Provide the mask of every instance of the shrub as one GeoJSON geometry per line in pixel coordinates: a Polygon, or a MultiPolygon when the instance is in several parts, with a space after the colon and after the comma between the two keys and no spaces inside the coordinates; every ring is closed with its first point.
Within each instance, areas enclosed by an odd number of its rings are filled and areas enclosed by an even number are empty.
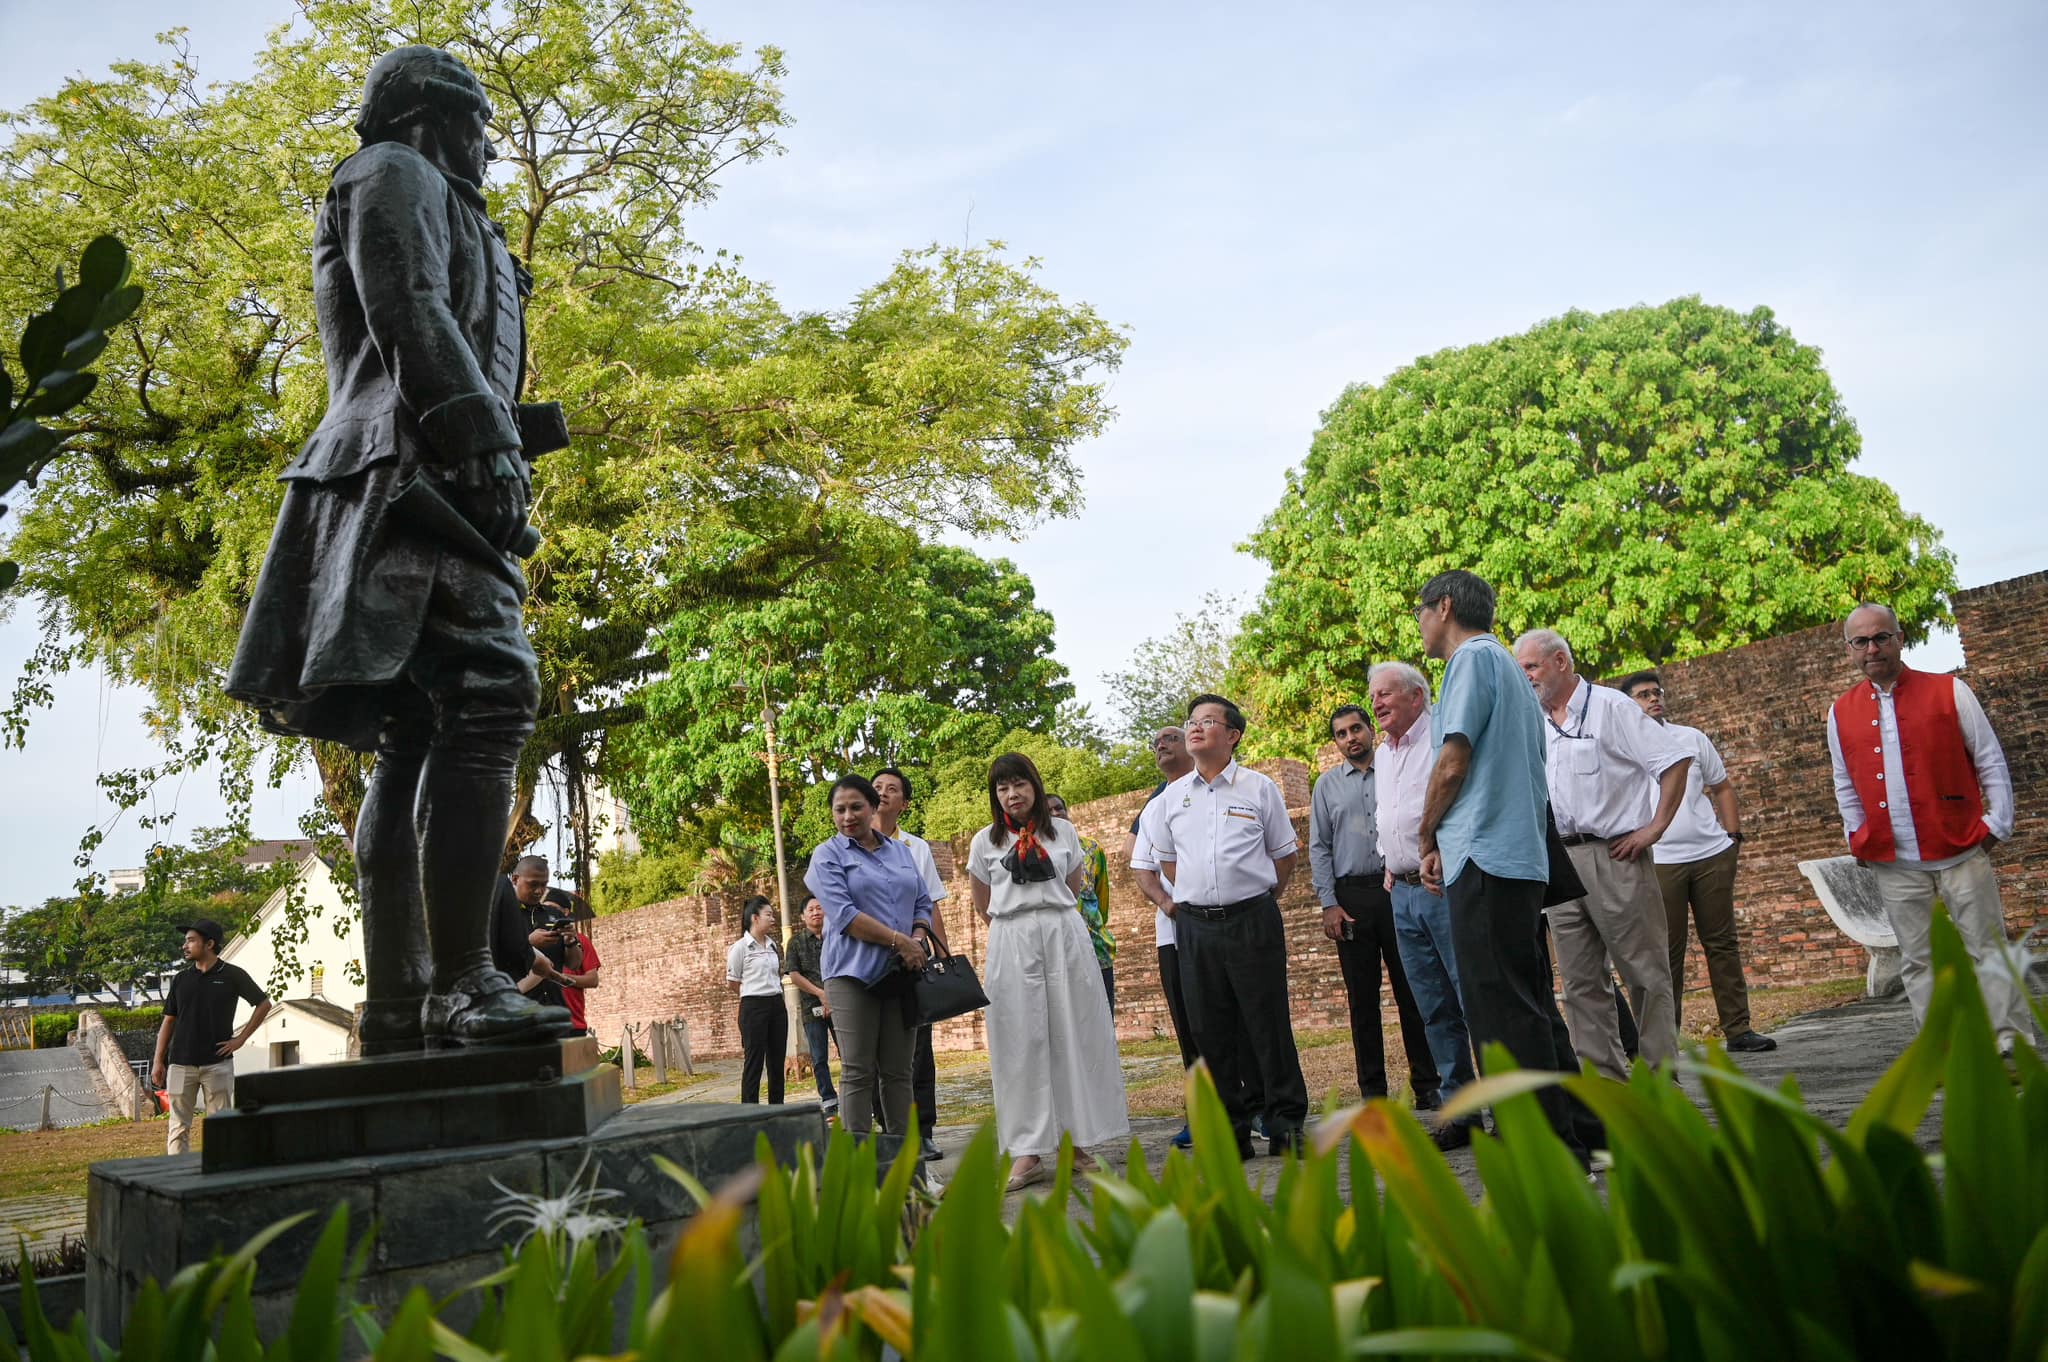
{"type": "Polygon", "coordinates": [[[159,1005],[124,1009],[99,1009],[99,1015],[109,1030],[118,1033],[140,1031],[154,1031],[160,1026],[164,1009],[159,1005]]]}
{"type": "MultiPolygon", "coordinates": [[[[37,1014],[32,1020],[32,1048],[44,1049],[64,1046],[68,1035],[78,1027],[78,1014],[74,1012],[37,1014]]],[[[109,1030],[115,1032],[153,1031],[160,1026],[163,1013],[161,1005],[127,1009],[95,1009],[109,1030]]]]}
{"type": "Polygon", "coordinates": [[[77,1018],[76,1013],[48,1013],[35,1015],[32,1019],[32,1048],[43,1049],[58,1048],[64,1045],[70,1032],[76,1028],[77,1018]]]}
{"type": "MultiPolygon", "coordinates": [[[[1270,1205],[1246,1183],[1222,1109],[1203,1071],[1191,1076],[1194,1158],[1170,1153],[1157,1177],[1136,1157],[1123,1178],[1097,1174],[1076,1219],[1070,1150],[1062,1150],[1051,1195],[1002,1222],[1004,1160],[989,1127],[973,1138],[927,1224],[911,1186],[915,1140],[880,1181],[873,1148],[835,1134],[820,1166],[808,1148],[790,1170],[769,1159],[715,1197],[663,1162],[697,1201],[658,1295],[645,1235],[628,1225],[610,1252],[573,1226],[603,1219],[563,1210],[557,1230],[533,1233],[471,1300],[434,1301],[417,1289],[381,1331],[350,1290],[369,1245],[347,1252],[347,1207],[337,1208],[308,1263],[287,1337],[293,1358],[336,1357],[349,1319],[376,1358],[559,1358],[609,1352],[618,1320],[632,1356],[745,1362],[874,1359],[888,1351],[925,1362],[1304,1360],[1375,1355],[1633,1359],[2041,1358],[2048,1336],[2048,1066],[2021,1046],[2007,1075],[1960,939],[1944,918],[1935,923],[1935,992],[1922,1030],[1840,1130],[1805,1110],[1792,1080],[1773,1090],[1746,1078],[1717,1050],[1690,1066],[1715,1108],[1713,1124],[1666,1075],[1639,1067],[1630,1082],[1512,1071],[1497,1051],[1463,1102],[1493,1105],[1500,1135],[1474,1138],[1486,1198],[1474,1206],[1411,1112],[1379,1100],[1324,1122],[1316,1151],[1282,1166],[1270,1205]],[[1604,1199],[1549,1130],[1532,1093],[1560,1081],[1606,1119],[1614,1158],[1604,1199]],[[1939,1089],[1944,1091],[1939,1180],[1911,1138],[1939,1089]],[[758,1191],[759,1256],[742,1254],[744,1203],[758,1191]],[[469,1324],[466,1345],[436,1315],[449,1307],[469,1324]],[[1340,1159],[1357,1194],[1339,1196],[1340,1159]]],[[[259,1355],[249,1296],[252,1257],[287,1221],[236,1255],[185,1268],[167,1289],[146,1284],[127,1327],[133,1354],[175,1359],[259,1355]]],[[[43,1362],[88,1358],[84,1333],[56,1334],[42,1316],[29,1285],[22,1298],[28,1357],[43,1362]]]]}

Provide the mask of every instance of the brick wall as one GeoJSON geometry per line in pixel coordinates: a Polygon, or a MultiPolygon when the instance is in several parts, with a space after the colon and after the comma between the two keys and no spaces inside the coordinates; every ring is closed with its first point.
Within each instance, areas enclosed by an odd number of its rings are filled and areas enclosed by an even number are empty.
{"type": "MultiPolygon", "coordinates": [[[[1801,984],[1861,975],[1865,953],[1834,929],[1796,863],[1844,852],[1824,734],[1827,708],[1857,677],[1832,624],[1662,669],[1670,718],[1705,730],[1721,751],[1737,790],[1745,834],[1737,887],[1737,911],[1747,972],[1756,986],[1801,984]]],[[[2014,839],[1996,852],[2009,925],[2016,935],[2048,917],[2048,683],[2044,683],[2044,628],[2048,628],[2048,571],[1956,593],[1953,603],[1965,653],[1964,676],[1982,700],[2012,768],[2019,814],[2014,839]]],[[[737,1054],[736,1004],[723,987],[724,952],[737,935],[729,907],[687,898],[600,919],[593,933],[606,967],[604,986],[591,996],[591,1023],[607,1043],[615,1043],[621,1020],[686,1017],[698,1055],[737,1054]]],[[[1122,855],[1127,828],[1150,791],[1137,791],[1073,808],[1074,822],[1109,851],[1111,923],[1119,944],[1117,1024],[1124,1039],[1172,1035],[1156,969],[1151,908],[1141,898],[1122,855]]],[[[1293,929],[1289,964],[1296,1027],[1342,1027],[1347,1015],[1334,947],[1322,935],[1304,856],[1281,907],[1293,929]]],[[[970,910],[967,883],[954,869],[958,848],[935,843],[934,853],[952,890],[945,913],[953,946],[981,964],[983,926],[970,910]]],[[[1272,762],[1258,767],[1279,781],[1305,843],[1310,774],[1301,762],[1272,762]]],[[[980,1013],[941,1026],[937,1042],[942,1049],[979,1049],[985,1044],[980,1013]]],[[[1687,991],[1706,987],[1703,960],[1694,946],[1687,991]]],[[[1317,763],[1326,768],[1336,756],[1329,748],[1317,763]]]]}

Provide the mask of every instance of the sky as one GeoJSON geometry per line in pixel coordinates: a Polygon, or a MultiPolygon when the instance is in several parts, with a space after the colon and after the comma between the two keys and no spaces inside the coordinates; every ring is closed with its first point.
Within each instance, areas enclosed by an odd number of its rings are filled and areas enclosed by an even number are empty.
{"type": "MultiPolygon", "coordinates": [[[[1078,453],[1087,509],[1015,542],[978,545],[1022,565],[1057,622],[1057,652],[1099,714],[1109,709],[1103,676],[1211,591],[1251,598],[1265,570],[1236,548],[1275,505],[1323,412],[1351,382],[1375,382],[1419,355],[1520,331],[1572,308],[1603,310],[1691,294],[1741,310],[1765,304],[1824,360],[1865,440],[1859,471],[1882,478],[1944,533],[1965,587],[2048,568],[2040,509],[2048,500],[2036,338],[2048,301],[2048,7],[2035,3],[1724,5],[1557,4],[847,4],[712,0],[696,16],[713,36],[786,51],[787,155],[734,170],[691,229],[705,246],[730,248],[793,309],[833,309],[882,276],[904,248],[994,238],[1043,261],[1046,284],[1129,329],[1132,345],[1110,391],[1118,419],[1078,453]]],[[[135,696],[77,676],[20,750],[0,753],[0,904],[67,891],[79,832],[105,815],[94,774],[151,757],[135,696]]],[[[293,13],[288,0],[95,0],[90,25],[57,5],[0,0],[0,105],[17,106],[72,74],[150,53],[155,31],[182,22],[203,78],[244,76],[265,31],[293,13]]],[[[217,815],[220,802],[198,776],[157,796],[186,832],[217,815]]],[[[0,624],[0,678],[10,679],[35,640],[31,611],[0,624]]],[[[258,798],[258,833],[289,833],[309,787],[258,798]]],[[[101,866],[133,864],[150,837],[129,825],[111,834],[101,866]]],[[[1919,665],[1956,666],[1961,650],[1948,638],[1917,652],[1919,665]]]]}

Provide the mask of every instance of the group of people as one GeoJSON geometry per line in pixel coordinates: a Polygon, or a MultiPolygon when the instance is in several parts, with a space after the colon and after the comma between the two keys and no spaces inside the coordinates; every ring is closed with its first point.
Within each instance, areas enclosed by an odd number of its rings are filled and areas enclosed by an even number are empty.
{"type": "MultiPolygon", "coordinates": [[[[1328,721],[1340,760],[1313,787],[1307,853],[1324,935],[1335,944],[1348,997],[1357,1083],[1365,1098],[1389,1094],[1380,1002],[1383,975],[1396,1003],[1415,1107],[1434,1111],[1476,1075],[1484,1046],[1498,1041],[1522,1067],[1593,1071],[1621,1081],[1633,1055],[1660,1064],[1677,1055],[1689,938],[1698,936],[1724,1045],[1735,1052],[1777,1048],[1752,1026],[1733,910],[1742,813],[1724,761],[1706,733],[1668,720],[1660,677],[1644,670],[1606,687],[1579,675],[1568,640],[1549,628],[1524,631],[1509,650],[1494,634],[1494,591],[1480,577],[1453,570],[1424,585],[1414,611],[1425,655],[1446,665],[1434,704],[1423,672],[1399,660],[1369,668],[1366,705],[1344,704],[1328,721]]],[[[1162,779],[1132,825],[1123,853],[1154,912],[1159,977],[1184,1064],[1206,1060],[1243,1156],[1300,1147],[1309,1106],[1289,1009],[1289,926],[1278,907],[1301,851],[1279,786],[1235,760],[1248,723],[1229,698],[1205,693],[1152,746],[1162,779]]],[[[988,1042],[999,1132],[1013,1159],[1012,1186],[1036,1181],[1065,1133],[1083,1150],[1128,1132],[1113,1025],[1115,944],[1107,927],[1105,853],[1075,829],[1026,757],[1006,754],[989,769],[990,816],[967,852],[974,907],[987,923],[988,1042]]],[[[2032,1035],[2025,1001],[2005,961],[2003,918],[1987,849],[2012,830],[2012,792],[2001,749],[1967,684],[1903,667],[1897,618],[1884,606],[1852,613],[1844,637],[1865,679],[1835,702],[1827,725],[1838,799],[1852,853],[1874,869],[1903,950],[1906,993],[1921,1016],[1931,995],[1927,925],[1938,893],[1968,942],[2003,1040],[2032,1035]]],[[[946,950],[930,848],[896,827],[910,784],[894,770],[832,787],[835,835],[812,853],[805,929],[785,960],[772,947],[773,909],[758,903],[727,970],[742,998],[748,1101],[763,1063],[780,1100],[781,975],[796,978],[821,1095],[851,1130],[930,1128],[931,1103],[910,1089],[918,1044],[909,994],[927,961],[946,950]],[[828,1034],[836,1036],[845,1069],[836,1099],[828,1067],[828,1034]]],[[[1555,1087],[1539,1095],[1554,1128],[1587,1163],[1605,1137],[1589,1110],[1555,1087]]],[[[1434,1124],[1440,1148],[1468,1145],[1477,1116],[1434,1124]]]]}

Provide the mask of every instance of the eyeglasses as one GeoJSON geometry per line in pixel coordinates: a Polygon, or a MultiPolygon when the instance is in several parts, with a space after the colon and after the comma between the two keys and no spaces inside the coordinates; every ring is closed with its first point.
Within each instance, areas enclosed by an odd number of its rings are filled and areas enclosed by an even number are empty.
{"type": "Polygon", "coordinates": [[[1661,687],[1640,687],[1632,693],[1632,698],[1640,699],[1647,698],[1661,699],[1665,698],[1665,693],[1661,687]]]}
{"type": "Polygon", "coordinates": [[[1433,612],[1441,601],[1449,598],[1445,597],[1435,601],[1419,604],[1413,608],[1413,613],[1418,621],[1424,616],[1433,612]]]}
{"type": "Polygon", "coordinates": [[[1227,727],[1227,721],[1219,718],[1207,717],[1200,719],[1194,719],[1186,721],[1183,726],[1186,730],[1206,729],[1212,727],[1227,727]]]}
{"type": "Polygon", "coordinates": [[[1850,649],[1861,652],[1873,647],[1882,646],[1891,643],[1898,635],[1889,631],[1863,636],[1850,637],[1847,642],[1850,649]]]}

